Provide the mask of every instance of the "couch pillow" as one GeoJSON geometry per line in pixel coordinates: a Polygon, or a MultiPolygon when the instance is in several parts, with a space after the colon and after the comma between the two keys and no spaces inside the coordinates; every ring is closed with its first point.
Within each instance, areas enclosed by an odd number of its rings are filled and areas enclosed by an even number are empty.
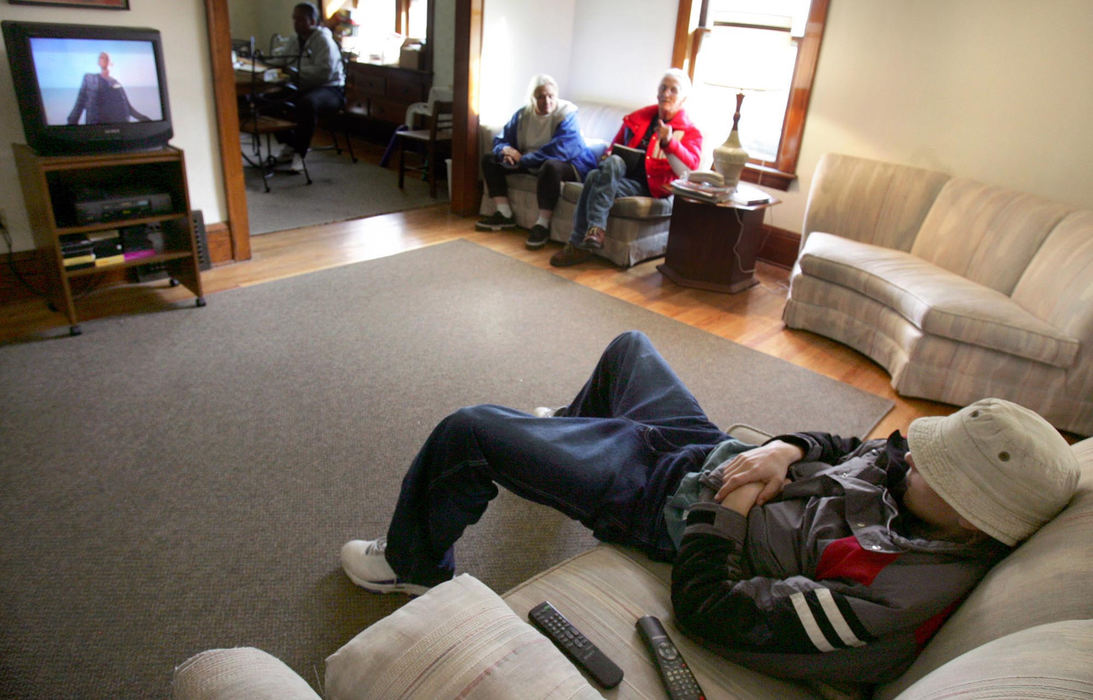
{"type": "Polygon", "coordinates": [[[514,614],[504,601],[478,580],[465,573],[434,588],[361,632],[326,660],[326,693],[330,700],[357,698],[364,700],[390,697],[432,699],[439,698],[601,698],[571,662],[544,636],[514,614]]]}
{"type": "Polygon", "coordinates": [[[277,658],[261,650],[249,647],[206,650],[186,660],[175,669],[172,684],[172,700],[224,700],[242,698],[250,700],[321,700],[308,683],[277,658]]]}

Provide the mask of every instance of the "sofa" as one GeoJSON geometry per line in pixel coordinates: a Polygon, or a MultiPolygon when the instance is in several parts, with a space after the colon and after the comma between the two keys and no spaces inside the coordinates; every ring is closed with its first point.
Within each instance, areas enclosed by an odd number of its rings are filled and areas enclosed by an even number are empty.
{"type": "MultiPolygon", "coordinates": [[[[673,198],[623,197],[616,200],[609,214],[603,248],[594,252],[621,267],[629,267],[643,260],[664,255],[666,249],[673,198]]],[[[620,128],[623,116],[637,108],[597,102],[578,101],[578,116],[585,142],[600,156],[620,128]]],[[[535,176],[528,174],[506,175],[510,201],[518,227],[531,228],[538,216],[535,176]]],[[[553,212],[550,230],[552,240],[565,244],[571,235],[575,211],[582,187],[581,183],[563,183],[561,197],[553,212]]],[[[500,132],[503,125],[481,127],[480,143],[483,154],[490,150],[495,136],[500,132]]],[[[483,195],[480,210],[481,215],[491,215],[497,208],[483,186],[483,195]]]]}
{"type": "MultiPolygon", "coordinates": [[[[1093,597],[1087,593],[1093,566],[1093,438],[1071,446],[1084,469],[1077,493],[1067,508],[992,569],[927,644],[912,666],[896,680],[876,688],[787,681],[767,676],[728,661],[684,636],[673,623],[669,595],[670,566],[624,548],[602,544],[560,563],[499,596],[467,573],[430,590],[361,632],[326,659],[323,696],[330,699],[439,698],[656,698],[667,697],[652,661],[634,625],[641,615],[659,616],[709,698],[866,698],[916,700],[931,698],[1065,698],[1093,696],[1093,597]],[[594,685],[526,620],[529,609],[547,599],[625,671],[620,686],[606,692],[594,685]]],[[[307,682],[272,655],[252,647],[205,650],[175,668],[172,686],[174,700],[225,700],[229,698],[318,699],[307,682]]],[[[739,439],[760,442],[762,434],[739,426],[730,432],[739,439]]]]}
{"type": "Polygon", "coordinates": [[[806,330],[837,340],[867,355],[890,373],[892,387],[902,395],[961,405],[989,396],[1005,398],[1037,411],[1058,428],[1081,435],[1093,435],[1093,212],[946,173],[839,154],[827,154],[820,161],[810,188],[798,253],[782,318],[789,328],[806,330]]]}

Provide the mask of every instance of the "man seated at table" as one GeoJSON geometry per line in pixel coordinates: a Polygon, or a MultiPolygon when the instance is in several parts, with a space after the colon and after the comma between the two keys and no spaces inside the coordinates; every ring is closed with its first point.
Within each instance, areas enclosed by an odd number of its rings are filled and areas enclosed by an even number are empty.
{"type": "Polygon", "coordinates": [[[337,112],[345,102],[344,86],[345,76],[340,50],[329,29],[320,25],[320,13],[314,4],[304,2],[296,4],[292,12],[292,19],[296,38],[276,46],[267,61],[271,65],[283,67],[292,75],[296,90],[282,99],[293,107],[289,116],[298,126],[291,131],[276,136],[283,145],[276,159],[281,162],[291,162],[292,170],[301,171],[320,114],[337,112]]]}

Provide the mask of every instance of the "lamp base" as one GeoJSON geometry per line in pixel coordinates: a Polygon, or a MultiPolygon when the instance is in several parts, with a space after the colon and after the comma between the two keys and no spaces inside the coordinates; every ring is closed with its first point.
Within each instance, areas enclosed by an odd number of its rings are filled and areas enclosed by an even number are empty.
{"type": "Polygon", "coordinates": [[[725,142],[713,150],[713,169],[724,177],[726,187],[734,187],[739,183],[741,175],[749,157],[747,152],[741,146],[737,130],[734,126],[725,142]]]}

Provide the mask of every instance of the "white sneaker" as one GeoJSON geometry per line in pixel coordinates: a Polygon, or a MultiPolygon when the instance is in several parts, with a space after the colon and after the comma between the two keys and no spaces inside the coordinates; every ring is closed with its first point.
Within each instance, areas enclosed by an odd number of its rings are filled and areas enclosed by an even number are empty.
{"type": "Polygon", "coordinates": [[[405,593],[413,595],[421,595],[428,591],[429,587],[400,581],[385,558],[386,538],[382,537],[375,540],[352,540],[344,544],[341,550],[341,563],[346,574],[354,584],[375,593],[405,593]]]}
{"type": "Polygon", "coordinates": [[[283,144],[275,157],[276,161],[282,163],[288,163],[292,161],[294,156],[297,155],[295,150],[290,144],[283,144]]]}
{"type": "Polygon", "coordinates": [[[294,153],[291,158],[291,162],[290,169],[295,172],[299,173],[304,172],[305,168],[303,159],[298,153],[294,153]]]}

